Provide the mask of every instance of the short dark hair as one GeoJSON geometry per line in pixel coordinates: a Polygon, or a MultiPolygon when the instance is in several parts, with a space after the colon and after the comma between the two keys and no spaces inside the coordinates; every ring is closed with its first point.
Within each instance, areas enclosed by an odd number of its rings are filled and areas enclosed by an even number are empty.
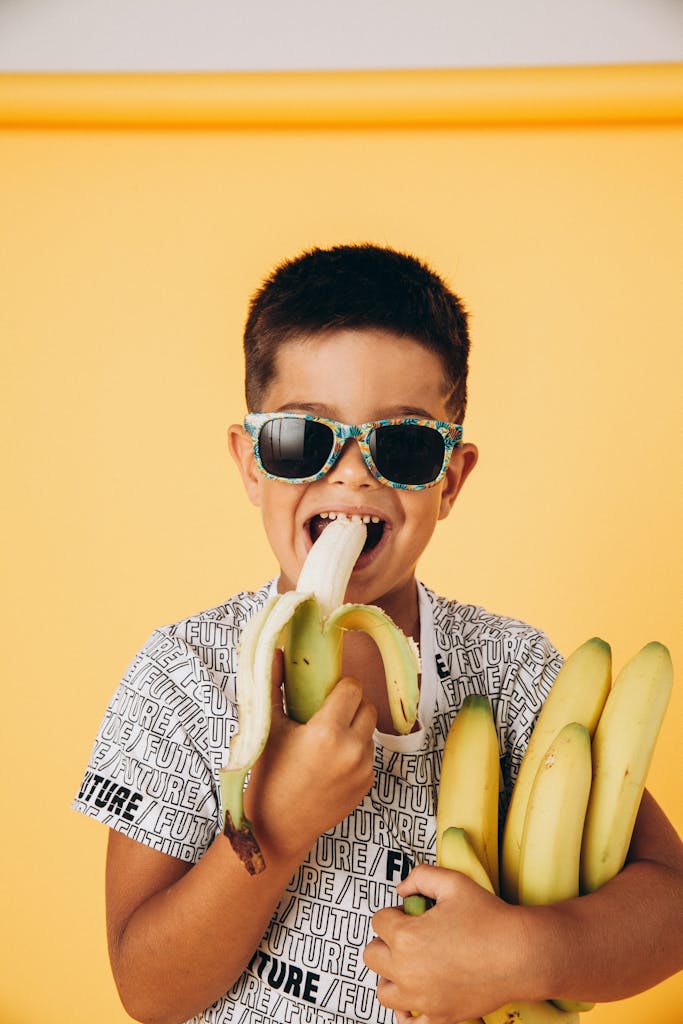
{"type": "Polygon", "coordinates": [[[444,386],[449,414],[454,421],[463,421],[466,406],[469,341],[467,314],[461,301],[435,272],[415,256],[373,244],[337,245],[329,249],[315,248],[279,265],[252,297],[244,332],[246,399],[249,410],[259,410],[263,395],[273,378],[277,353],[285,343],[297,338],[323,335],[333,330],[374,328],[409,337],[439,356],[444,368],[444,386]]]}

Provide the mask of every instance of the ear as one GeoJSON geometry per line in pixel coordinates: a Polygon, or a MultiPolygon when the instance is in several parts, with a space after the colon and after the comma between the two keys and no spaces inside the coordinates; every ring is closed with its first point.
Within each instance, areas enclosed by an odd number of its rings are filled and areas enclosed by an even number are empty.
{"type": "Polygon", "coordinates": [[[449,514],[458,495],[467,478],[474,468],[478,459],[478,448],[473,444],[467,443],[462,445],[454,451],[443,483],[441,495],[441,505],[439,513],[439,519],[444,519],[449,514]]]}
{"type": "Polygon", "coordinates": [[[260,474],[254,456],[252,439],[241,424],[233,424],[228,429],[228,448],[241,476],[248,498],[256,506],[260,506],[260,474]]]}

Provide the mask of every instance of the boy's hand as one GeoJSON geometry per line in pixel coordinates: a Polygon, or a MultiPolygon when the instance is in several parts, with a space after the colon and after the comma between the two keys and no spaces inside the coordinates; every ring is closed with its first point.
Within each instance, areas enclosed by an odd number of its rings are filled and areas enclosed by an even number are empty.
{"type": "Polygon", "coordinates": [[[397,888],[402,897],[420,893],[436,901],[434,906],[419,917],[410,917],[399,907],[382,909],[373,916],[373,925],[376,936],[365,949],[364,963],[379,976],[377,994],[382,1004],[397,1011],[397,1021],[415,1020],[417,1024],[453,1024],[495,1010],[520,993],[513,992],[516,967],[522,955],[524,938],[519,909],[508,905],[460,873],[421,864],[397,888]],[[425,1015],[418,1018],[409,1016],[413,1010],[425,1015]]]}
{"type": "Polygon", "coordinates": [[[296,854],[303,859],[319,836],[345,818],[360,802],[373,785],[374,730],[377,718],[376,709],[364,698],[360,682],[350,677],[342,678],[329,695],[320,710],[305,724],[296,723],[284,714],[281,691],[282,665],[278,654],[273,673],[272,725],[266,748],[254,768],[245,795],[245,809],[266,856],[268,848],[287,856],[296,854]]]}

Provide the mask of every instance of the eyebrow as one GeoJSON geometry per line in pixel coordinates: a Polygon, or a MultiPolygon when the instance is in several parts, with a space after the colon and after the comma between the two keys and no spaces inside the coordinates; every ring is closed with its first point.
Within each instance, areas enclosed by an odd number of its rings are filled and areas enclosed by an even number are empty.
{"type": "MultiPolygon", "coordinates": [[[[373,420],[386,419],[396,419],[408,417],[431,420],[439,420],[432,413],[422,407],[414,406],[394,406],[381,409],[382,415],[375,416],[373,420]]],[[[299,402],[290,402],[279,406],[274,412],[302,412],[323,417],[329,419],[336,419],[331,408],[321,403],[299,402]]]]}

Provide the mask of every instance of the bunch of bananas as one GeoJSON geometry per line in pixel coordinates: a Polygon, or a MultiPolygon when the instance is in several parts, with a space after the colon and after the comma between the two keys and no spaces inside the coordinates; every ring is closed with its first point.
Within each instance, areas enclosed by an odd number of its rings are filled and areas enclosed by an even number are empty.
{"type": "MultiPolygon", "coordinates": [[[[504,825],[498,877],[498,738],[488,698],[469,695],[453,721],[444,749],[437,813],[437,865],[464,873],[491,892],[499,892],[508,902],[526,905],[546,905],[596,890],[621,870],[625,862],[649,766],[671,692],[673,675],[669,650],[657,641],[646,644],[621,670],[612,684],[611,648],[602,640],[594,637],[578,648],[562,666],[535,726],[517,777],[504,825]]],[[[558,999],[541,1003],[515,1002],[483,1017],[485,1024],[575,1024],[581,1011],[589,1010],[593,1004],[558,999]]],[[[426,905],[413,900],[410,913],[426,910],[426,905]]]]}
{"type": "MultiPolygon", "coordinates": [[[[453,722],[444,747],[437,811],[437,865],[461,872],[511,903],[545,905],[595,890],[620,871],[625,862],[652,755],[671,692],[673,675],[670,652],[658,642],[647,643],[622,669],[612,684],[611,649],[601,638],[591,638],[566,660],[539,715],[520,768],[505,821],[501,848],[498,843],[499,748],[490,701],[483,695],[468,695],[453,722]]],[[[339,516],[327,526],[311,548],[294,591],[272,597],[247,623],[239,651],[237,682],[240,726],[230,748],[228,763],[219,773],[226,834],[251,874],[263,870],[263,858],[243,809],[243,790],[248,773],[264,749],[270,731],[272,662],[276,648],[284,650],[285,674],[284,691],[287,714],[301,722],[309,720],[340,677],[344,632],[363,629],[376,641],[383,660],[392,718],[397,732],[409,734],[417,717],[419,658],[414,642],[378,607],[343,603],[348,581],[366,540],[366,527],[360,518],[339,516]]],[[[577,1024],[579,1014],[593,1004],[558,1000],[539,1003],[514,1002],[484,1016],[486,1024],[577,1024]]],[[[422,914],[430,905],[422,896],[406,899],[404,909],[411,914],[422,914]]]]}

